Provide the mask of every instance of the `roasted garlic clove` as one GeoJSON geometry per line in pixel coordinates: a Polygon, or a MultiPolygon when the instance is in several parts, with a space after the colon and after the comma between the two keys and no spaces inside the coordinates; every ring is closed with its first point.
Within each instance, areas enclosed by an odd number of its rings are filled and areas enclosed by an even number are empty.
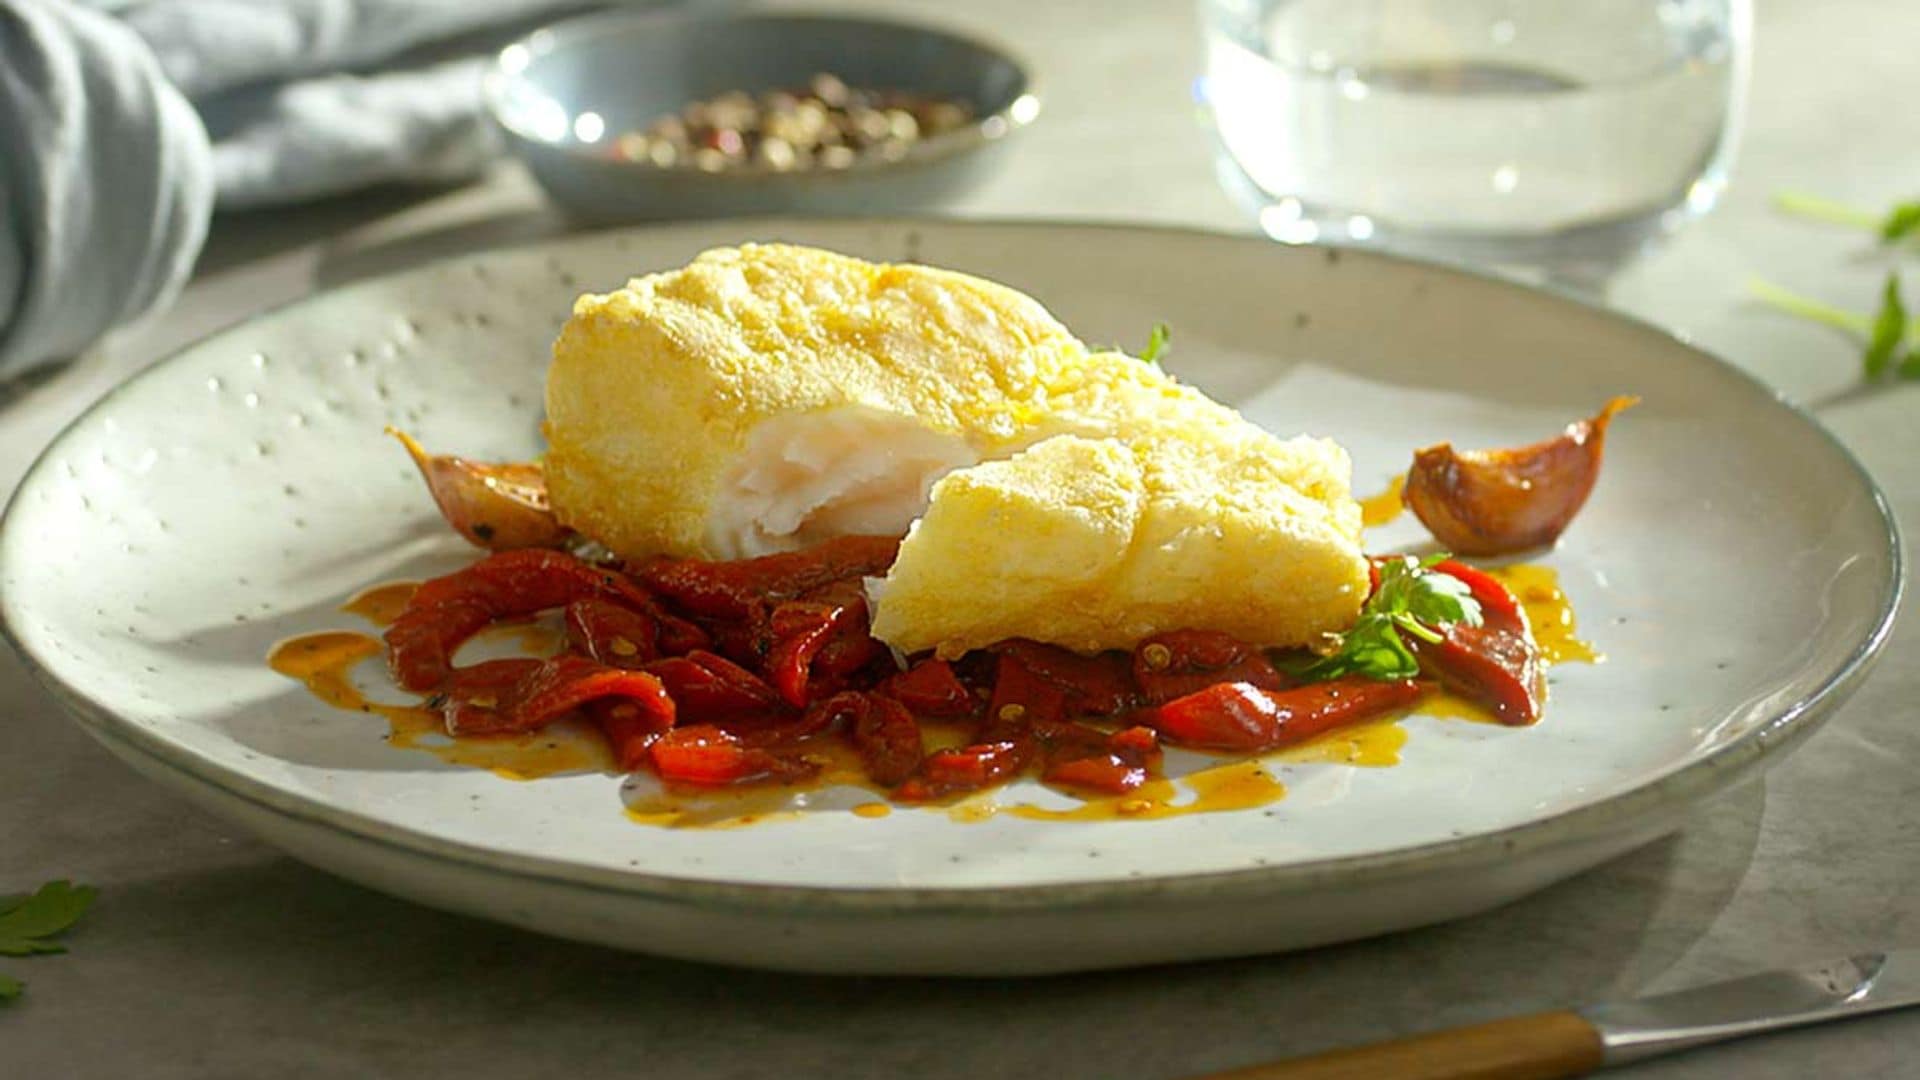
{"type": "Polygon", "coordinates": [[[1404,486],[1404,502],[1443,546],[1456,554],[1483,556],[1507,554],[1550,544],[1563,532],[1585,502],[1600,472],[1606,429],[1615,414],[1635,404],[1639,398],[1626,396],[1611,398],[1596,416],[1570,424],[1560,436],[1524,447],[1461,452],[1444,443],[1418,450],[1404,486]]]}
{"type": "Polygon", "coordinates": [[[560,525],[550,510],[543,470],[538,463],[490,464],[470,461],[456,456],[429,455],[410,435],[390,427],[387,432],[400,440],[422,474],[431,494],[448,523],[474,545],[495,550],[560,546],[569,536],[568,530],[560,525]]]}

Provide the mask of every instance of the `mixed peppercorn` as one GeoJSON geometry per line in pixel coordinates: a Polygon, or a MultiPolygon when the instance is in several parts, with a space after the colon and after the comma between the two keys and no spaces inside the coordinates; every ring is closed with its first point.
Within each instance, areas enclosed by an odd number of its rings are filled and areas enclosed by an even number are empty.
{"type": "Polygon", "coordinates": [[[916,142],[962,127],[975,117],[971,105],[963,100],[927,97],[898,91],[852,88],[833,74],[819,73],[803,88],[767,91],[759,94],[736,90],[685,106],[678,114],[662,116],[642,130],[627,132],[612,141],[613,154],[624,160],[649,163],[659,168],[685,168],[708,172],[760,169],[782,172],[845,169],[864,159],[899,160],[916,142]]]}

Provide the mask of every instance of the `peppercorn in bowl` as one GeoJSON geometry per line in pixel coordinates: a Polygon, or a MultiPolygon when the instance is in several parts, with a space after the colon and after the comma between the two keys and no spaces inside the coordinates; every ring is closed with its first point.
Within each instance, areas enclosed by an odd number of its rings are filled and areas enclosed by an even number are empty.
{"type": "Polygon", "coordinates": [[[746,215],[779,212],[874,214],[933,206],[967,190],[993,164],[993,148],[1037,116],[1040,103],[1029,67],[1000,47],[948,31],[899,22],[850,16],[616,12],[568,20],[537,31],[503,49],[487,79],[487,101],[507,140],[551,196],[576,216],[599,221],[746,215]]]}

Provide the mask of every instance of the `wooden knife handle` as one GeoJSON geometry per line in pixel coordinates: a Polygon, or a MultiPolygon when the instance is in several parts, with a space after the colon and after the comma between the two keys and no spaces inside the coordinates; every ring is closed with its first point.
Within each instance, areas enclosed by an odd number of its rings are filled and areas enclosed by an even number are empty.
{"type": "Polygon", "coordinates": [[[1463,1080],[1547,1080],[1583,1075],[1602,1066],[1602,1037],[1588,1021],[1572,1011],[1558,1011],[1501,1020],[1356,1048],[1222,1072],[1195,1080],[1463,1080]]]}

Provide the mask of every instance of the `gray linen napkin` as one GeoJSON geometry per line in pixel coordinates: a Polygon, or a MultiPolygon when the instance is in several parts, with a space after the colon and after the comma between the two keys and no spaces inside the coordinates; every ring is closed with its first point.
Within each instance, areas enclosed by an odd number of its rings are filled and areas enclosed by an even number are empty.
{"type": "Polygon", "coordinates": [[[484,56],[477,36],[585,5],[580,0],[0,0],[0,378],[47,360],[71,355],[108,330],[165,303],[189,274],[212,211],[288,203],[390,181],[453,181],[475,174],[499,149],[497,136],[483,115],[478,75],[484,56]]]}

